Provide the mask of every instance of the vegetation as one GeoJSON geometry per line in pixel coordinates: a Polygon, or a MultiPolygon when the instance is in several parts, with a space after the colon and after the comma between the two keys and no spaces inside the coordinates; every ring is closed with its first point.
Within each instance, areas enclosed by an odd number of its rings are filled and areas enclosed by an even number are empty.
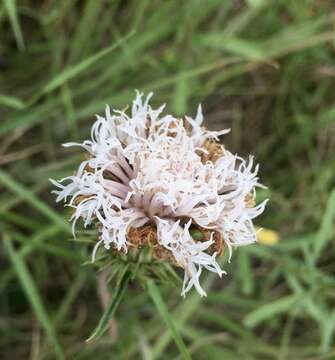
{"type": "MultiPolygon", "coordinates": [[[[335,74],[335,6],[332,0],[208,0],[126,1],[66,0],[58,1],[4,0],[0,5],[0,225],[1,232],[0,271],[0,359],[144,359],[307,360],[335,359],[335,353],[335,255],[334,221],[335,215],[335,104],[334,100],[335,74]],[[194,290],[184,299],[180,297],[180,285],[149,280],[147,289],[131,279],[117,310],[112,325],[112,331],[90,342],[85,342],[99,323],[108,292],[99,282],[101,274],[89,261],[92,247],[84,233],[74,242],[68,220],[70,211],[54,204],[49,178],[60,178],[73,172],[84,153],[78,149],[63,149],[60,144],[67,141],[80,141],[86,138],[96,113],[103,113],[105,103],[122,109],[134,96],[134,89],[155,92],[154,102],[166,102],[175,114],[195,114],[197,104],[202,102],[207,125],[212,129],[230,127],[233,131],[224,137],[225,145],[233,152],[255,155],[261,166],[260,175],[268,190],[259,193],[259,200],[270,197],[270,203],[257,225],[277,231],[281,239],[274,245],[259,244],[235,250],[231,264],[223,258],[223,268],[229,273],[221,281],[208,276],[205,281],[209,296],[203,300],[194,290]]],[[[112,295],[115,289],[112,281],[109,290],[112,295]]]]}

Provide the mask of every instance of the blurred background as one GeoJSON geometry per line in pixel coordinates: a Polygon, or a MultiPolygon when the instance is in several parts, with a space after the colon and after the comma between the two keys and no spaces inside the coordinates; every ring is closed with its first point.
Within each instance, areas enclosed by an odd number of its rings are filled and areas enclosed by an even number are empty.
{"type": "Polygon", "coordinates": [[[252,153],[261,165],[260,176],[269,189],[259,193],[259,200],[268,197],[272,200],[256,224],[274,232],[265,232],[259,244],[236,250],[231,263],[223,262],[223,267],[229,274],[220,280],[204,276],[208,297],[202,300],[194,290],[184,300],[180,296],[180,286],[161,285],[160,289],[172,319],[194,359],[307,360],[335,359],[335,241],[334,236],[335,194],[335,3],[331,0],[186,0],[139,0],[135,1],[59,0],[3,0],[0,4],[0,230],[0,359],[183,359],[178,349],[146,291],[136,283],[131,284],[116,313],[114,331],[87,345],[85,341],[100,319],[103,303],[96,270],[89,262],[91,250],[83,240],[74,241],[69,230],[68,210],[55,205],[48,178],[59,178],[73,173],[85,154],[79,149],[63,149],[60,144],[69,141],[81,141],[87,138],[96,113],[104,114],[105,103],[120,109],[131,103],[135,89],[145,92],[154,91],[153,105],[167,102],[169,113],[195,115],[197,104],[202,102],[207,126],[212,129],[232,128],[223,140],[226,147],[245,156],[252,153]]]}

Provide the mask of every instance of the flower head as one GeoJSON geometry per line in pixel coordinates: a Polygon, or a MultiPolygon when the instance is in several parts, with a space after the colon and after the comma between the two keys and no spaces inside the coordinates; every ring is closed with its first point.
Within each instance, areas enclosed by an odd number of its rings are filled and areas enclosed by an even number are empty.
{"type": "Polygon", "coordinates": [[[256,206],[254,199],[256,187],[260,186],[257,175],[258,166],[253,167],[253,158],[249,157],[247,161],[231,153],[218,143],[219,137],[230,130],[210,131],[202,126],[203,118],[200,105],[194,119],[187,116],[182,119],[169,115],[162,115],[164,106],[154,110],[149,104],[152,93],[143,100],[143,94],[137,93],[129,115],[124,111],[112,111],[107,105],[105,117],[98,116],[92,128],[91,139],[79,144],[70,142],[64,146],[82,146],[89,154],[89,159],[82,162],[76,174],[53,183],[57,188],[57,201],[65,201],[74,208],[72,219],[74,228],[77,220],[82,217],[85,227],[93,222],[98,224],[100,237],[93,252],[93,259],[99,245],[125,252],[132,247],[151,246],[154,256],[160,260],[166,260],[184,269],[183,295],[194,286],[200,295],[206,295],[199,282],[203,268],[222,276],[223,272],[217,261],[225,244],[231,257],[232,247],[250,244],[256,241],[256,234],[252,220],[264,210],[266,201],[256,206]],[[200,241],[191,233],[196,229],[203,235],[200,241]]]}

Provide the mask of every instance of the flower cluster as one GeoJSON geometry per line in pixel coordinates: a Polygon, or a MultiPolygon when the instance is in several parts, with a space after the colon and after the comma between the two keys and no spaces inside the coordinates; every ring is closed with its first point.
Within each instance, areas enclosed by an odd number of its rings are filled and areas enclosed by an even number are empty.
{"type": "Polygon", "coordinates": [[[202,126],[203,118],[200,105],[194,119],[186,116],[182,119],[169,115],[162,115],[164,106],[154,110],[149,104],[152,93],[143,100],[143,94],[138,93],[131,107],[131,115],[127,115],[125,111],[112,111],[107,105],[105,117],[98,116],[92,128],[91,139],[85,141],[81,144],[69,143],[64,146],[79,145],[89,152],[89,158],[81,163],[75,175],[64,178],[58,182],[51,180],[57,188],[57,201],[66,201],[74,210],[72,217],[74,230],[76,222],[79,218],[83,218],[85,227],[94,222],[98,224],[100,235],[93,252],[93,259],[100,244],[107,249],[113,248],[125,252],[132,246],[146,245],[154,247],[153,254],[160,260],[165,259],[184,269],[183,295],[194,286],[201,296],[206,295],[200,284],[199,278],[204,268],[221,276],[223,273],[217,261],[217,257],[222,251],[223,244],[227,246],[230,256],[233,247],[250,244],[256,241],[256,234],[252,220],[264,210],[266,201],[256,206],[255,201],[255,188],[260,186],[257,175],[258,166],[253,167],[253,158],[249,157],[247,161],[223,148],[218,142],[220,135],[226,134],[230,130],[210,131],[202,126]],[[132,235],[144,228],[149,228],[155,233],[154,240],[136,242],[132,235]],[[194,228],[203,232],[204,238],[198,241],[191,235],[194,228]]]}

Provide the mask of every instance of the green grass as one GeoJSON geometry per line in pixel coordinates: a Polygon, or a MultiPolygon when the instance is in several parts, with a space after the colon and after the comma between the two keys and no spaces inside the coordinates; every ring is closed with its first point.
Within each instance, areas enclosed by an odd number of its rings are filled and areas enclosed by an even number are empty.
{"type": "MultiPolygon", "coordinates": [[[[0,4],[0,223],[1,237],[0,268],[0,358],[5,359],[130,359],[202,359],[249,360],[334,359],[335,333],[335,237],[335,106],[334,99],[335,77],[335,4],[330,0],[273,0],[101,1],[6,1],[0,4]],[[279,243],[273,246],[255,245],[235,251],[231,263],[222,264],[229,274],[221,280],[209,276],[205,280],[208,297],[203,300],[193,291],[184,299],[180,297],[180,286],[151,283],[149,291],[137,281],[131,281],[114,314],[119,329],[116,342],[108,333],[89,343],[85,342],[103,315],[97,283],[99,274],[94,266],[89,265],[92,235],[79,236],[77,242],[72,240],[69,210],[55,204],[48,178],[60,178],[73,172],[83,155],[79,149],[63,149],[60,144],[67,141],[80,141],[87,138],[95,113],[103,113],[105,105],[124,108],[134,96],[134,89],[155,92],[154,104],[166,102],[170,111],[176,114],[194,114],[198,103],[202,102],[207,126],[213,129],[230,127],[233,131],[223,139],[230,150],[246,155],[253,152],[261,165],[261,180],[270,188],[259,194],[260,199],[269,196],[272,201],[256,225],[276,230],[280,235],[279,243]]],[[[111,295],[117,290],[111,285],[111,295]]]]}

